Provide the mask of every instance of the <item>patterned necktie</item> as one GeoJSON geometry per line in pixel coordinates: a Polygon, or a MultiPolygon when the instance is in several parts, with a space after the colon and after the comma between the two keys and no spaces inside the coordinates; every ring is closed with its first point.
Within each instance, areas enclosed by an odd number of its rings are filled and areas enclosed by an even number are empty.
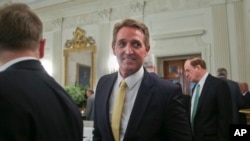
{"type": "Polygon", "coordinates": [[[119,91],[115,99],[114,110],[113,108],[112,118],[112,122],[111,124],[112,130],[114,137],[115,141],[119,141],[120,139],[120,125],[122,113],[125,97],[126,88],[127,86],[125,80],[122,80],[120,86],[119,91]]]}
{"type": "Polygon", "coordinates": [[[195,117],[198,105],[199,99],[200,86],[199,83],[196,87],[196,91],[193,104],[193,108],[191,122],[192,128],[193,130],[194,117],[195,117]]]}

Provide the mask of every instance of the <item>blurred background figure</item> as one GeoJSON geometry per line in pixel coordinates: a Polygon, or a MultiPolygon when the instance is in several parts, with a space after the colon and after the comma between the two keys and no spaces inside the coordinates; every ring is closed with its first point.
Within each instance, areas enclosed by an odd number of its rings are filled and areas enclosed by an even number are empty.
{"type": "Polygon", "coordinates": [[[158,74],[156,72],[156,68],[154,60],[154,56],[152,54],[148,54],[145,58],[143,65],[146,70],[150,73],[153,74],[158,74]]]}
{"type": "Polygon", "coordinates": [[[88,89],[90,90],[87,90],[86,94],[87,98],[87,102],[86,115],[86,120],[94,120],[94,106],[95,98],[94,91],[92,89],[88,89]]]}
{"type": "Polygon", "coordinates": [[[242,122],[240,122],[240,118],[241,114],[243,116],[245,116],[240,113],[239,114],[239,110],[243,108],[244,106],[243,96],[242,96],[240,88],[237,82],[230,80],[227,78],[228,74],[226,69],[224,68],[218,68],[217,70],[217,74],[218,78],[220,78],[225,81],[226,81],[230,89],[231,96],[232,100],[232,109],[233,115],[232,120],[232,124],[238,124],[242,122]]]}
{"type": "MultiPolygon", "coordinates": [[[[243,96],[243,100],[244,102],[242,110],[243,109],[250,109],[250,94],[248,90],[248,84],[245,82],[241,83],[239,82],[238,84],[240,88],[242,96],[243,96]]],[[[250,124],[250,120],[248,123],[248,119],[246,113],[241,113],[240,120],[242,125],[243,124],[250,124]]]]}
{"type": "Polygon", "coordinates": [[[250,93],[248,88],[248,84],[246,82],[242,82],[244,83],[241,83],[241,90],[244,100],[244,108],[250,109],[250,93]]]}

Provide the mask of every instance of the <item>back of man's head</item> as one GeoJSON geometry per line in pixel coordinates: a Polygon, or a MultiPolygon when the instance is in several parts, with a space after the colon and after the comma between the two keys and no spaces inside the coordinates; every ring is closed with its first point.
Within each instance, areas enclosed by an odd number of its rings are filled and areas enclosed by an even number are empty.
{"type": "Polygon", "coordinates": [[[42,39],[42,34],[43,30],[42,23],[40,19],[26,4],[16,3],[0,8],[0,47],[3,51],[3,49],[10,50],[36,49],[39,45],[39,44],[42,39]]]}
{"type": "Polygon", "coordinates": [[[248,90],[248,84],[245,82],[243,82],[242,85],[243,92],[247,92],[248,90]]]}
{"type": "Polygon", "coordinates": [[[94,91],[92,89],[88,89],[87,91],[92,94],[94,94],[94,91]]]}
{"type": "Polygon", "coordinates": [[[222,77],[227,78],[227,70],[224,68],[218,68],[217,71],[217,75],[218,77],[222,77]]]}

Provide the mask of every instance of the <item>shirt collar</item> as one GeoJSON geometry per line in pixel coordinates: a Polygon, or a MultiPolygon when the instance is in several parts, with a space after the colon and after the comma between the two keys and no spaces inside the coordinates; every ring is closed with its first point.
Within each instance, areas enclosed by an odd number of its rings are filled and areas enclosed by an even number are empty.
{"type": "Polygon", "coordinates": [[[208,72],[206,72],[202,77],[198,83],[199,85],[203,87],[203,86],[208,75],[208,72]]]}
{"type": "MultiPolygon", "coordinates": [[[[142,79],[144,74],[144,70],[142,66],[138,71],[131,75],[125,78],[125,79],[128,89],[132,89],[135,85],[140,80],[142,79]]],[[[123,79],[119,72],[118,73],[118,82],[119,86],[120,84],[123,79]]]]}
{"type": "Polygon", "coordinates": [[[244,97],[248,91],[245,91],[243,94],[244,97]]]}
{"type": "Polygon", "coordinates": [[[0,67],[0,72],[4,71],[11,66],[16,63],[26,60],[39,60],[37,58],[33,57],[21,57],[19,58],[14,59],[10,61],[9,61],[0,67]]]}

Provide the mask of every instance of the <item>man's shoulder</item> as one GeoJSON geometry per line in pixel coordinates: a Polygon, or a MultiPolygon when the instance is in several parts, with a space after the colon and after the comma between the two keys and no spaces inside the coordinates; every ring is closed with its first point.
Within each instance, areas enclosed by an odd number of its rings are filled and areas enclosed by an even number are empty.
{"type": "Polygon", "coordinates": [[[235,86],[239,86],[237,82],[232,80],[227,79],[228,83],[235,86]]]}
{"type": "Polygon", "coordinates": [[[248,91],[245,95],[245,97],[249,97],[250,99],[250,92],[248,91]]]}
{"type": "Polygon", "coordinates": [[[206,82],[205,85],[208,84],[208,85],[217,86],[225,86],[229,88],[229,85],[227,80],[225,79],[219,78],[214,76],[210,74],[209,74],[206,80],[207,84],[206,82]]]}
{"type": "Polygon", "coordinates": [[[113,78],[116,78],[117,76],[117,72],[109,74],[106,74],[100,77],[99,81],[105,81],[109,80],[113,78]]]}
{"type": "Polygon", "coordinates": [[[150,81],[154,87],[156,87],[160,88],[160,87],[168,89],[172,87],[175,87],[176,84],[173,83],[169,80],[163,78],[157,75],[148,74],[150,75],[148,75],[149,77],[148,79],[144,78],[143,81],[150,81]]]}

